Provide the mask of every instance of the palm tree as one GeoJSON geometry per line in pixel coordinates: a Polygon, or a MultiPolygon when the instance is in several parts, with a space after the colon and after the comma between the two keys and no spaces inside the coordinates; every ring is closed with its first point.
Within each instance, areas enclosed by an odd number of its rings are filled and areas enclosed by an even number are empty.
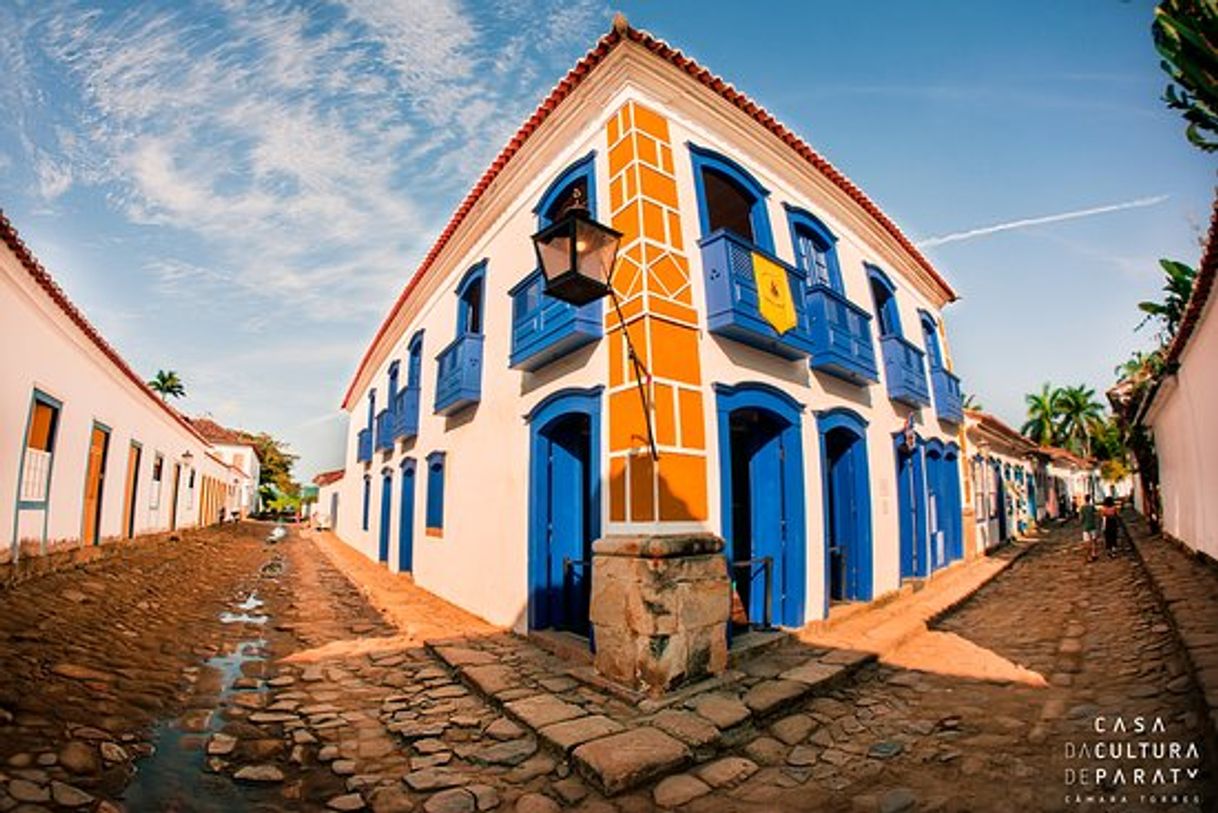
{"type": "Polygon", "coordinates": [[[978,398],[975,393],[970,393],[965,396],[963,403],[965,409],[977,411],[983,411],[984,407],[978,398]]]}
{"type": "Polygon", "coordinates": [[[1021,427],[1021,433],[1040,445],[1052,445],[1056,439],[1057,429],[1055,422],[1058,416],[1058,404],[1062,391],[1054,388],[1046,382],[1039,393],[1033,393],[1025,395],[1025,401],[1028,407],[1028,419],[1021,427]]]}
{"type": "Polygon", "coordinates": [[[1162,354],[1158,351],[1145,352],[1136,350],[1126,361],[1114,368],[1114,373],[1117,377],[1118,382],[1139,380],[1156,375],[1161,371],[1163,365],[1162,354]]]}
{"type": "Polygon", "coordinates": [[[1103,405],[1097,400],[1094,389],[1081,385],[1061,389],[1058,407],[1059,421],[1057,434],[1061,442],[1068,447],[1089,457],[1091,454],[1092,438],[1103,431],[1104,413],[1103,405]]]}
{"type": "Polygon", "coordinates": [[[1139,329],[1152,319],[1158,319],[1163,325],[1161,336],[1164,343],[1171,340],[1174,336],[1181,320],[1192,291],[1196,273],[1195,269],[1183,263],[1169,260],[1161,259],[1160,264],[1164,271],[1167,280],[1162,289],[1166,294],[1162,302],[1152,301],[1141,301],[1138,306],[1146,315],[1136,329],[1139,329]]]}
{"type": "Polygon", "coordinates": [[[183,384],[176,371],[158,370],[154,379],[148,381],[148,385],[151,389],[160,394],[163,401],[170,397],[179,398],[185,396],[186,392],[183,384]]]}

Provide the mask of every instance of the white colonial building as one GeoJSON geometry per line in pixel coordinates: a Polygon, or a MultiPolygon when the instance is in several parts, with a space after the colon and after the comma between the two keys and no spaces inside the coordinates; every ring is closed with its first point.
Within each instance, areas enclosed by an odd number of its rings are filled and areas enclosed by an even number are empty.
{"type": "Polygon", "coordinates": [[[10,350],[0,354],[0,530],[0,562],[12,564],[22,558],[216,522],[222,508],[233,509],[227,484],[236,473],[186,419],[152,392],[71,302],[22,241],[9,220],[0,213],[0,300],[3,304],[0,344],[10,350]]]}
{"type": "Polygon", "coordinates": [[[235,505],[236,517],[245,518],[260,510],[259,486],[261,473],[261,462],[257,449],[245,433],[225,427],[206,417],[189,418],[191,423],[212,446],[215,454],[234,471],[229,484],[235,493],[236,501],[235,505]]]}
{"type": "Polygon", "coordinates": [[[490,620],[517,629],[587,629],[589,548],[602,535],[712,532],[725,538],[738,596],[752,619],[794,626],[825,617],[834,603],[869,601],[963,557],[959,452],[962,406],[940,309],[956,298],[952,288],[872,200],[816,151],[744,94],[662,41],[624,25],[602,38],[544,100],[465,198],[378,328],[341,401],[351,417],[344,476],[337,482],[337,533],[347,543],[441,596],[490,620]],[[611,299],[575,306],[546,295],[530,236],[562,215],[574,197],[586,201],[593,217],[622,233],[611,299]],[[772,602],[763,607],[767,572],[772,602]]]}

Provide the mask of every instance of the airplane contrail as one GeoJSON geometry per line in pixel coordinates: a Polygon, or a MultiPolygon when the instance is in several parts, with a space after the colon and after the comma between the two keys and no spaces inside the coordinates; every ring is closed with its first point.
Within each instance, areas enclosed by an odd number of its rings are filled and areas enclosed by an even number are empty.
{"type": "Polygon", "coordinates": [[[1168,199],[1169,195],[1159,195],[1125,202],[1055,214],[1021,219],[939,236],[930,237],[914,243],[920,248],[931,247],[974,238],[999,232],[1014,230],[1032,226],[1082,218],[1100,214],[1155,205],[1168,199]]]}

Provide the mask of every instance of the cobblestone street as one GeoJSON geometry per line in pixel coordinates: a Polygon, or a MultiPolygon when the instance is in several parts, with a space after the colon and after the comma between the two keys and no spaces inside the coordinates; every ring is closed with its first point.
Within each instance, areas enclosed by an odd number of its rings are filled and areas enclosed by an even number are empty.
{"type": "MultiPolygon", "coordinates": [[[[570,675],[555,657],[494,630],[342,550],[294,533],[282,545],[264,545],[265,526],[246,525],[184,536],[181,541],[131,547],[124,555],[20,585],[0,594],[0,811],[62,809],[199,810],[554,811],[641,811],[670,806],[693,811],[841,810],[1209,810],[1216,800],[1212,774],[1136,778],[1135,769],[1204,769],[1203,703],[1138,562],[1130,555],[1085,566],[1072,528],[1045,536],[965,605],[928,630],[904,639],[874,662],[810,690],[790,693],[792,665],[819,657],[831,670],[837,653],[796,642],[748,659],[719,687],[660,709],[634,703],[570,675]],[[673,748],[667,778],[628,784],[609,799],[579,742],[640,725],[659,749],[673,748]],[[1142,743],[1179,743],[1180,753],[1112,758],[1093,748],[1142,743]],[[466,684],[449,666],[461,660],[476,662],[478,680],[466,684]],[[348,579],[362,569],[370,587],[365,595],[348,579]],[[1167,789],[1176,795],[1164,803],[1150,797],[1167,789]]],[[[604,758],[628,773],[635,754],[623,746],[604,758]]]]}

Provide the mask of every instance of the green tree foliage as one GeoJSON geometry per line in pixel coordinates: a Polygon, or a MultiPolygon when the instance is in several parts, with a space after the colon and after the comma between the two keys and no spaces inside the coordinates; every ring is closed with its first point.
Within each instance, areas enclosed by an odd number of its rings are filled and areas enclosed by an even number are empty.
{"type": "Polygon", "coordinates": [[[1027,420],[1020,429],[1021,433],[1040,445],[1052,445],[1056,439],[1058,411],[1058,402],[1061,390],[1053,388],[1046,382],[1039,393],[1033,393],[1025,395],[1025,401],[1028,407],[1027,420]]]}
{"type": "Polygon", "coordinates": [[[1062,388],[1057,401],[1058,416],[1057,439],[1060,444],[1071,450],[1089,457],[1092,453],[1092,438],[1100,432],[1104,421],[1104,407],[1096,398],[1095,390],[1084,385],[1062,388]]]}
{"type": "Polygon", "coordinates": [[[1152,30],[1155,45],[1162,58],[1161,65],[1172,81],[1167,87],[1163,98],[1169,108],[1180,111],[1187,122],[1186,135],[1191,143],[1207,152],[1218,151],[1218,0],[1163,0],[1156,9],[1152,30]]]}
{"type": "Polygon", "coordinates": [[[176,371],[170,370],[158,370],[155,377],[147,382],[149,387],[156,392],[165,400],[169,397],[179,398],[185,396],[186,392],[184,385],[176,371]]]}
{"type": "Polygon", "coordinates": [[[260,492],[266,500],[267,494],[295,496],[299,494],[299,484],[292,479],[292,470],[299,456],[290,453],[288,444],[277,440],[264,431],[257,433],[243,433],[244,439],[256,448],[261,462],[260,492]],[[268,492],[267,487],[273,487],[274,492],[268,492]]]}
{"type": "Polygon", "coordinates": [[[1138,326],[1138,330],[1150,320],[1156,320],[1161,324],[1160,341],[1165,344],[1173,338],[1178,328],[1192,292],[1196,274],[1196,269],[1182,263],[1165,259],[1159,261],[1167,279],[1162,289],[1165,295],[1162,301],[1142,301],[1138,306],[1146,315],[1138,326]]]}
{"type": "Polygon", "coordinates": [[[984,410],[984,406],[978,398],[975,393],[968,393],[963,400],[963,407],[966,409],[979,411],[984,410]]]}

